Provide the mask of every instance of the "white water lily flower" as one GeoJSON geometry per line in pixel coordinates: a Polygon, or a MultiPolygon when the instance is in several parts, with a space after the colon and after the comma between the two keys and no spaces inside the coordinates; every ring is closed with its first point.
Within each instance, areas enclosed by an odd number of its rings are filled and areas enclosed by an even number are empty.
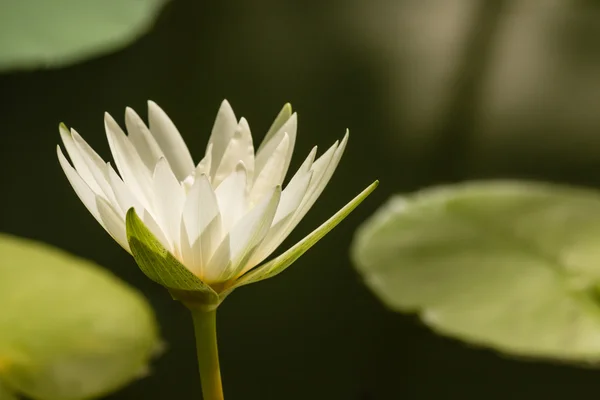
{"type": "Polygon", "coordinates": [[[313,205],[329,181],[341,158],[348,140],[348,133],[316,160],[316,146],[282,190],[282,186],[290,163],[296,138],[297,117],[288,104],[280,112],[256,152],[248,123],[243,117],[238,121],[228,102],[224,101],[219,109],[203,159],[196,165],[178,130],[163,110],[151,100],[148,104],[149,126],[130,108],[126,108],[125,119],[128,136],[109,114],[105,114],[105,128],[116,169],[100,157],[75,130],[60,126],[61,138],[72,163],[68,162],[59,145],[57,150],[60,163],[74,190],[90,212],[103,227],[124,249],[133,254],[143,271],[154,280],[174,290],[202,290],[217,293],[231,287],[272,276],[287,266],[349,213],[375,186],[364,192],[329,221],[283,256],[285,263],[269,263],[257,268],[285,239],[313,205]],[[262,271],[249,279],[247,272],[254,268],[262,271]]]}

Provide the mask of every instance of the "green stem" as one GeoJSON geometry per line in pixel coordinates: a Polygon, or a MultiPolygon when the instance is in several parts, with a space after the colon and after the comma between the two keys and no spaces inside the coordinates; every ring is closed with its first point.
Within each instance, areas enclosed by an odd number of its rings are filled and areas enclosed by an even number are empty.
{"type": "Polygon", "coordinates": [[[216,308],[208,311],[195,308],[191,308],[196,340],[197,354],[203,396],[203,400],[224,400],[222,387],[217,344],[216,321],[216,308]]]}

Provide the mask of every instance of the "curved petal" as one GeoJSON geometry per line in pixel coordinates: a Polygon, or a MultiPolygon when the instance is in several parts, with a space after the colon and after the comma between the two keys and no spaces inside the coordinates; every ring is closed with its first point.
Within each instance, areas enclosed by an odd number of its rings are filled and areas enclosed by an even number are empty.
{"type": "Polygon", "coordinates": [[[145,207],[148,209],[152,199],[151,181],[151,177],[149,172],[143,163],[137,151],[123,131],[112,117],[107,112],[105,115],[105,128],[110,148],[118,170],[124,182],[145,207]]]}
{"type": "Polygon", "coordinates": [[[299,171],[290,182],[282,193],[281,199],[270,229],[259,246],[253,254],[248,264],[253,266],[258,264],[270,255],[281,243],[284,239],[283,234],[294,213],[301,203],[307,192],[312,176],[312,171],[305,172],[299,171]]]}
{"type": "Polygon", "coordinates": [[[365,189],[341,209],[324,223],[299,242],[279,256],[268,262],[256,268],[238,279],[239,280],[222,295],[225,296],[231,291],[238,287],[251,283],[260,281],[274,276],[280,273],[288,267],[328,233],[343,220],[367,197],[375,190],[379,182],[375,181],[365,189]]]}
{"type": "Polygon", "coordinates": [[[157,104],[152,101],[148,101],[149,129],[163,153],[172,169],[177,179],[180,181],[184,180],[194,170],[195,166],[189,150],[177,128],[168,116],[157,104]]]}
{"type": "Polygon", "coordinates": [[[291,214],[279,221],[277,226],[273,226],[267,237],[262,244],[260,249],[253,258],[252,262],[256,264],[261,262],[273,252],[289,235],[308,211],[322,192],[330,179],[340,160],[347,143],[348,135],[346,134],[340,144],[337,142],[332,146],[310,166],[311,177],[310,183],[303,196],[299,204],[291,214]]]}
{"type": "Polygon", "coordinates": [[[59,129],[60,135],[66,150],[75,169],[79,175],[88,185],[94,192],[99,194],[104,193],[96,181],[87,164],[84,159],[84,157],[79,151],[74,141],[72,134],[64,124],[60,124],[59,129]]]}
{"type": "Polygon", "coordinates": [[[221,232],[221,217],[219,212],[219,208],[216,196],[206,175],[200,175],[195,181],[188,194],[184,205],[182,217],[182,224],[185,223],[186,230],[185,235],[190,242],[193,259],[193,263],[189,269],[199,276],[203,276],[203,267],[207,264],[221,241],[223,236],[221,232]]]}
{"type": "Polygon", "coordinates": [[[293,113],[287,121],[280,126],[278,131],[271,135],[267,134],[267,136],[261,145],[256,155],[256,174],[260,174],[279,147],[285,136],[288,137],[289,144],[281,167],[282,181],[285,176],[289,167],[294,149],[297,129],[297,114],[293,113]]]}
{"type": "Polygon", "coordinates": [[[116,199],[106,173],[106,164],[103,160],[75,130],[72,130],[71,133],[73,141],[81,156],[88,168],[95,181],[102,191],[99,194],[112,204],[116,203],[116,199]]]}
{"type": "Polygon", "coordinates": [[[250,193],[250,204],[254,204],[262,198],[275,186],[281,185],[285,176],[284,171],[284,167],[287,160],[289,149],[291,145],[289,137],[285,132],[283,138],[260,171],[257,175],[253,183],[250,193]]]}
{"type": "Polygon", "coordinates": [[[125,122],[128,135],[131,142],[136,149],[147,169],[151,172],[154,170],[156,164],[160,158],[165,156],[156,140],[144,122],[134,110],[127,106],[125,114],[125,122]]]}
{"type": "Polygon", "coordinates": [[[254,171],[254,149],[249,125],[245,119],[242,117],[224,152],[220,162],[212,178],[212,185],[216,187],[228,176],[232,173],[237,165],[240,161],[244,163],[246,170],[248,183],[251,183],[254,171]]]}
{"type": "Polygon", "coordinates": [[[317,164],[319,160],[315,161],[311,168],[313,172],[314,184],[312,181],[306,196],[295,215],[290,230],[291,231],[310,209],[321,194],[329,182],[341,159],[345,150],[349,137],[348,130],[339,145],[335,149],[334,153],[328,163],[324,161],[323,165],[327,164],[325,168],[322,169],[322,173],[320,173],[321,166],[317,164]],[[321,178],[316,178],[319,174],[321,178]]]}
{"type": "Polygon", "coordinates": [[[286,103],[282,108],[274,120],[272,124],[266,134],[260,146],[259,147],[258,151],[261,151],[267,143],[269,143],[273,136],[279,132],[281,127],[288,121],[292,114],[292,107],[290,103],[286,103]]]}
{"type": "Polygon", "coordinates": [[[99,211],[99,215],[106,230],[112,238],[128,252],[131,253],[126,234],[125,219],[118,215],[117,211],[103,198],[99,196],[96,196],[96,204],[99,211]]]}
{"type": "Polygon", "coordinates": [[[118,175],[109,163],[106,166],[108,181],[114,194],[116,202],[124,218],[129,208],[134,207],[138,215],[142,215],[144,210],[141,202],[134,195],[118,175]]]}
{"type": "Polygon", "coordinates": [[[216,117],[209,140],[208,145],[212,147],[212,159],[210,176],[214,176],[224,154],[228,144],[235,132],[238,124],[236,117],[228,101],[224,100],[221,104],[216,117]]]}
{"type": "Polygon", "coordinates": [[[229,234],[227,234],[212,256],[209,262],[203,270],[202,280],[208,284],[219,283],[223,281],[222,277],[227,269],[228,270],[231,264],[231,255],[229,234]]]}
{"type": "Polygon", "coordinates": [[[157,221],[162,230],[166,235],[172,249],[176,249],[180,233],[180,226],[183,204],[185,200],[185,195],[184,190],[171,169],[170,165],[165,158],[161,158],[158,162],[155,169],[153,177],[153,184],[154,194],[153,209],[156,213],[157,221]]]}
{"type": "Polygon", "coordinates": [[[231,265],[231,269],[223,279],[227,280],[242,274],[253,266],[248,264],[253,253],[267,234],[272,223],[281,197],[281,186],[276,186],[269,194],[237,223],[230,233],[231,265]]]}
{"type": "Polygon", "coordinates": [[[103,223],[100,217],[96,203],[96,194],[81,177],[68,161],[64,155],[60,147],[57,144],[57,155],[61,166],[67,178],[77,195],[88,210],[100,224],[104,227],[103,223]]]}
{"type": "Polygon", "coordinates": [[[246,197],[246,171],[243,163],[239,163],[234,172],[232,173],[216,188],[215,193],[218,203],[222,221],[223,232],[228,233],[235,224],[245,213],[247,204],[246,197]]]}

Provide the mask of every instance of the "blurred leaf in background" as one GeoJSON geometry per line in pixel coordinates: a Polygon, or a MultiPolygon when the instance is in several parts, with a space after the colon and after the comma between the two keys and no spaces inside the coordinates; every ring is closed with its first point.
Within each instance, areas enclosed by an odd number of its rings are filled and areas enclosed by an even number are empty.
{"type": "Polygon", "coordinates": [[[1,381],[0,384],[0,400],[15,400],[17,399],[15,395],[11,392],[4,386],[3,385],[1,381]]]}
{"type": "Polygon", "coordinates": [[[0,363],[0,380],[14,392],[24,394],[36,400],[65,400],[95,397],[117,389],[143,374],[159,346],[158,328],[151,307],[142,296],[106,271],[87,261],[70,255],[55,248],[26,239],[0,234],[0,363]]]}
{"type": "Polygon", "coordinates": [[[167,0],[1,0],[0,5],[0,70],[28,69],[50,67],[60,67],[119,49],[131,43],[149,29],[167,0]]]}
{"type": "Polygon", "coordinates": [[[483,183],[471,183],[427,189],[412,195],[394,197],[358,230],[353,247],[353,259],[365,282],[390,309],[405,313],[418,313],[425,323],[440,333],[515,355],[572,362],[600,362],[600,192],[570,187],[537,183],[498,181],[483,183]]]}

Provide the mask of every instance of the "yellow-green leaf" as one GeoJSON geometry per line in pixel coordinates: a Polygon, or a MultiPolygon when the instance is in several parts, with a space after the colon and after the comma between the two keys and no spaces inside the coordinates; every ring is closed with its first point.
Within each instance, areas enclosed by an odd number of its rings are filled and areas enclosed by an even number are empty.
{"type": "Polygon", "coordinates": [[[0,381],[0,400],[17,400],[17,397],[0,381]]]}
{"type": "Polygon", "coordinates": [[[399,312],[419,314],[424,322],[440,333],[515,355],[572,362],[600,362],[600,300],[598,289],[600,281],[600,194],[595,191],[542,183],[500,181],[496,182],[476,182],[428,189],[409,196],[393,198],[357,231],[352,253],[356,266],[370,288],[390,308],[399,312]]]}
{"type": "Polygon", "coordinates": [[[121,48],[131,43],[149,29],[166,0],[1,0],[0,5],[0,70],[41,68],[64,66],[121,48]]]}
{"type": "Polygon", "coordinates": [[[147,301],[137,292],[106,271],[90,262],[41,243],[0,233],[0,368],[0,380],[11,390],[37,400],[73,400],[100,396],[120,388],[139,376],[145,370],[159,343],[156,321],[147,301]]]}

